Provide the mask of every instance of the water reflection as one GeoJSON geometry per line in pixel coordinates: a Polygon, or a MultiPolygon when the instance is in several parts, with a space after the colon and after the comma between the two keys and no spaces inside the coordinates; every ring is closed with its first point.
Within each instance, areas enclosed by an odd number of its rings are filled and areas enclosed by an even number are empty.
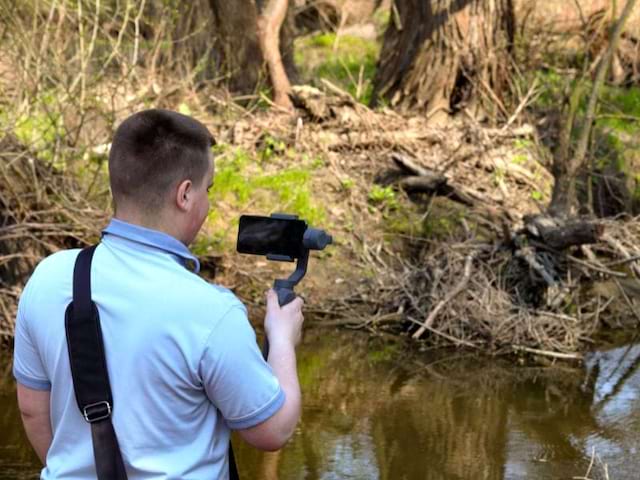
{"type": "Polygon", "coordinates": [[[0,479],[19,479],[36,477],[38,460],[35,454],[27,445],[27,441],[19,420],[19,415],[15,399],[15,386],[11,372],[11,366],[6,355],[0,355],[0,479]]]}
{"type": "MultiPolygon", "coordinates": [[[[585,475],[593,448],[608,466],[611,479],[637,478],[640,465],[640,345],[606,349],[590,355],[583,369],[565,367],[549,369],[501,367],[494,362],[483,365],[476,359],[440,360],[431,364],[411,358],[388,360],[389,347],[360,335],[316,330],[308,333],[300,352],[300,374],[304,397],[303,417],[292,442],[282,452],[263,454],[235,442],[242,478],[273,480],[306,479],[310,480],[349,479],[557,479],[585,475]]],[[[8,363],[0,361],[0,465],[0,478],[17,478],[37,471],[37,460],[27,447],[18,421],[8,363]]]]}

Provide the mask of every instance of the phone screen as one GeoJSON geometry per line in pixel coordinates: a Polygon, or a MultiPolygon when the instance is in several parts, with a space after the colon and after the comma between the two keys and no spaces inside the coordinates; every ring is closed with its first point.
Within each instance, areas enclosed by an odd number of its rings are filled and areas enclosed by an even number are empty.
{"type": "Polygon", "coordinates": [[[243,215],[240,219],[237,246],[237,252],[260,255],[284,255],[294,258],[299,258],[303,251],[303,237],[307,226],[305,221],[274,218],[259,216],[243,215]]]}

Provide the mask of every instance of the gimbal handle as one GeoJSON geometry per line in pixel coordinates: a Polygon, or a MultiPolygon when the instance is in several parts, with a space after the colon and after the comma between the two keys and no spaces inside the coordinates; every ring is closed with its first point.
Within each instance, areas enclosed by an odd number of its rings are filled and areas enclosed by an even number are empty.
{"type": "MultiPolygon", "coordinates": [[[[287,280],[275,280],[274,285],[274,290],[276,291],[278,298],[278,302],[281,307],[291,302],[296,298],[296,294],[293,290],[293,286],[289,285],[290,282],[287,280]]],[[[269,343],[268,338],[265,333],[262,349],[262,353],[265,360],[269,359],[268,358],[269,348],[269,343]]]]}
{"type": "MultiPolygon", "coordinates": [[[[293,301],[297,297],[294,291],[294,287],[301,281],[305,274],[307,269],[309,254],[309,250],[305,249],[303,253],[297,262],[296,269],[290,276],[288,279],[275,279],[273,287],[277,294],[279,305],[282,307],[293,301]]],[[[269,344],[267,336],[265,334],[262,352],[264,358],[267,359],[269,350],[269,344]]]]}
{"type": "Polygon", "coordinates": [[[279,305],[282,307],[291,302],[296,298],[296,294],[293,290],[293,285],[290,285],[291,282],[284,280],[274,280],[274,289],[277,293],[279,305]]]}

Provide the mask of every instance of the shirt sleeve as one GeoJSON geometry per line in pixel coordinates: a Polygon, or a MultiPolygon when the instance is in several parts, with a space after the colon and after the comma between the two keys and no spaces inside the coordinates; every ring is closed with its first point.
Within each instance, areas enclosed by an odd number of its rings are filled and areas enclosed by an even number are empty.
{"type": "Polygon", "coordinates": [[[32,287],[29,282],[26,286],[20,298],[16,320],[14,346],[13,374],[16,380],[21,384],[31,389],[38,390],[47,391],[51,389],[51,384],[48,378],[39,353],[37,349],[29,328],[29,318],[27,314],[30,295],[30,291],[32,287]]]}
{"type": "Polygon", "coordinates": [[[262,423],[276,413],[284,405],[285,395],[270,367],[263,358],[256,342],[255,333],[248,320],[244,308],[240,306],[234,306],[227,312],[214,329],[206,343],[200,364],[200,375],[208,398],[220,410],[230,429],[246,429],[262,423]]]}

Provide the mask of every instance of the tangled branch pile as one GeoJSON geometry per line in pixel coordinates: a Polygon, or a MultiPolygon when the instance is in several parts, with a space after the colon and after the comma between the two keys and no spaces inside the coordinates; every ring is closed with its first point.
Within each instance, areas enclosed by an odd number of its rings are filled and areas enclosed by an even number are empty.
{"type": "Polygon", "coordinates": [[[83,246],[89,241],[96,238],[99,227],[104,221],[104,213],[91,206],[85,198],[85,193],[67,176],[42,162],[31,152],[12,137],[6,136],[0,142],[0,339],[12,337],[17,299],[23,285],[37,263],[45,256],[61,249],[83,246]]]}
{"type": "Polygon", "coordinates": [[[413,244],[415,251],[412,258],[390,262],[372,248],[367,251],[368,265],[376,270],[375,281],[345,300],[340,314],[345,320],[338,323],[420,339],[432,346],[459,346],[475,348],[500,354],[521,351],[562,359],[580,358],[580,351],[603,325],[618,326],[640,321],[636,308],[640,293],[640,250],[633,240],[640,236],[640,224],[636,218],[625,222],[615,221],[600,222],[605,231],[601,241],[591,246],[584,245],[560,252],[542,246],[530,251],[531,258],[524,258],[527,247],[516,249],[510,241],[484,242],[470,236],[451,243],[427,240],[413,244]],[[377,312],[374,316],[363,317],[357,313],[363,302],[377,312]]]}

